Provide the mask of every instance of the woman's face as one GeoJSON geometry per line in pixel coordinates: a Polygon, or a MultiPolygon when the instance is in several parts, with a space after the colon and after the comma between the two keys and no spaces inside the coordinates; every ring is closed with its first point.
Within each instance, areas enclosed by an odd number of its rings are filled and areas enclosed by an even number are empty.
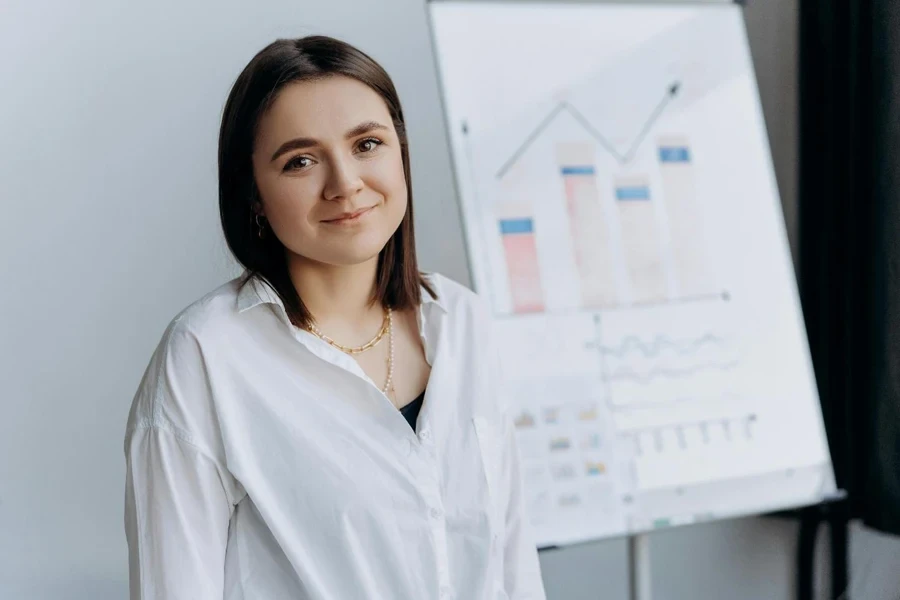
{"type": "Polygon", "coordinates": [[[268,112],[261,118],[252,159],[255,178],[262,200],[256,210],[268,220],[274,233],[287,249],[290,262],[306,260],[333,266],[353,265],[375,259],[400,224],[406,211],[408,196],[399,140],[386,105],[378,93],[359,81],[341,75],[323,79],[292,84],[282,90],[268,112]]]}

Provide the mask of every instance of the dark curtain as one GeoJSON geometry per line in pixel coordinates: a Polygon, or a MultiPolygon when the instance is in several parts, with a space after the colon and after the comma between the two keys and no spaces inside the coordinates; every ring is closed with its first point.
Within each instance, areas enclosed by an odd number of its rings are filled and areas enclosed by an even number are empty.
{"type": "Polygon", "coordinates": [[[800,86],[799,277],[802,302],[828,436],[839,486],[848,491],[850,517],[861,517],[868,526],[900,535],[900,277],[900,27],[900,0],[800,0],[800,86]]]}

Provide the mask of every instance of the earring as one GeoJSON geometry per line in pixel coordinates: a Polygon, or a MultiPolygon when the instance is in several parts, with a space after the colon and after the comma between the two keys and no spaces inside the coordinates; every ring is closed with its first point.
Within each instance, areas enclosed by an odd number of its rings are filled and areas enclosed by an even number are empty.
{"type": "Polygon", "coordinates": [[[261,217],[264,218],[259,214],[255,214],[255,221],[257,228],[257,234],[260,239],[265,239],[266,235],[265,226],[261,221],[261,217]]]}

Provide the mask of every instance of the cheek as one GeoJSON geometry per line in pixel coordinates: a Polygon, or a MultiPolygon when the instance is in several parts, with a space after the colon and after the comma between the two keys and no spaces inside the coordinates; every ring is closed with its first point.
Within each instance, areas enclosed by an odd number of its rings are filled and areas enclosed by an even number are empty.
{"type": "Polygon", "coordinates": [[[276,231],[289,232],[302,227],[308,222],[307,216],[316,204],[314,193],[296,180],[283,179],[278,181],[274,181],[260,184],[260,193],[264,200],[264,205],[267,218],[276,231]]]}
{"type": "Polygon", "coordinates": [[[385,178],[385,186],[389,191],[392,213],[395,211],[399,213],[401,217],[405,213],[408,200],[408,189],[406,183],[402,162],[398,160],[396,164],[385,178]]]}

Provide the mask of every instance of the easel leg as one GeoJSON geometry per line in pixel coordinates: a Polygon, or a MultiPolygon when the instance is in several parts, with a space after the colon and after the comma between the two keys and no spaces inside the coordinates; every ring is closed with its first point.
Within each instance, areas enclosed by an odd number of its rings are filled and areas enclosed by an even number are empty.
{"type": "Polygon", "coordinates": [[[832,597],[837,600],[850,600],[847,594],[848,582],[848,524],[846,503],[842,502],[834,507],[830,515],[829,522],[831,549],[831,575],[832,597]]]}
{"type": "Polygon", "coordinates": [[[813,600],[814,579],[813,570],[817,534],[820,524],[820,516],[818,508],[804,508],[801,513],[797,555],[797,600],[813,600]]]}
{"type": "Polygon", "coordinates": [[[628,538],[629,556],[629,562],[630,600],[652,600],[651,581],[650,543],[648,534],[637,534],[628,538]]]}
{"type": "Polygon", "coordinates": [[[850,600],[847,594],[848,582],[848,509],[846,501],[842,500],[832,503],[808,507],[800,511],[800,526],[797,555],[797,600],[812,600],[814,596],[814,571],[817,535],[823,521],[828,523],[831,555],[830,571],[831,581],[831,598],[838,600],[850,600]]]}

